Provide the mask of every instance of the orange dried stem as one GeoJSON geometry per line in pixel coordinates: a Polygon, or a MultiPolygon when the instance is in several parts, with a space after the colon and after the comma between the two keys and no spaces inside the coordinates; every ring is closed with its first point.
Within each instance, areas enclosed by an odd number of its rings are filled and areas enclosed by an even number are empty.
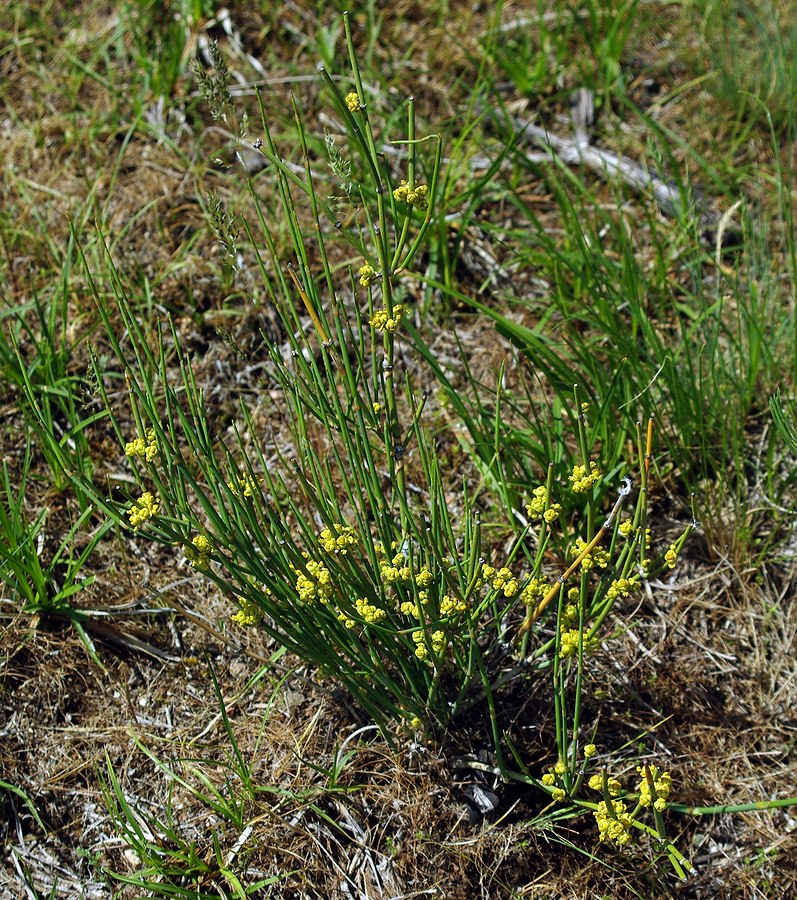
{"type": "Polygon", "coordinates": [[[555,597],[562,586],[581,563],[586,556],[590,553],[601,540],[606,531],[606,527],[602,526],[594,537],[559,578],[533,611],[530,611],[519,630],[519,636],[523,635],[545,610],[555,597]]]}
{"type": "Polygon", "coordinates": [[[328,345],[330,341],[325,329],[295,273],[292,264],[288,264],[288,272],[316,329],[324,345],[328,345]]]}

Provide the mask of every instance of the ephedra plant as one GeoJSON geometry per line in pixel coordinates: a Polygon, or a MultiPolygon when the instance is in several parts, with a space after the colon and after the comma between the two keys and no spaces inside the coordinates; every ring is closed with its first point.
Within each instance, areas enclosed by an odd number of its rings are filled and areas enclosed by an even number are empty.
{"type": "MultiPolygon", "coordinates": [[[[400,171],[390,168],[372,124],[347,21],[351,79],[345,87],[324,72],[327,96],[347,131],[351,149],[351,224],[344,224],[319,190],[298,102],[293,105],[305,172],[286,164],[262,114],[262,135],[255,142],[278,189],[278,210],[265,210],[255,183],[251,192],[260,228],[245,226],[262,278],[263,293],[281,323],[285,343],[270,349],[271,394],[286,425],[282,433],[264,442],[246,404],[230,441],[211,425],[212,417],[174,323],[164,322],[155,337],[144,328],[107,262],[126,340],[119,339],[115,314],[95,292],[112,346],[125,372],[131,414],[122,414],[98,369],[97,381],[138,487],[125,500],[100,498],[111,515],[143,539],[170,546],[228,597],[233,627],[259,627],[324,676],[344,686],[360,709],[394,745],[403,733],[455,741],[459,722],[481,720],[490,736],[497,774],[531,784],[568,811],[594,813],[601,838],[623,846],[635,832],[649,832],[661,845],[680,876],[689,867],[664,830],[672,777],[652,764],[639,766],[639,783],[625,791],[597,753],[596,722],[583,720],[589,660],[646,580],[673,566],[695,523],[691,520],[674,542],[654,546],[647,510],[653,423],[629,437],[635,451],[628,477],[605,473],[588,436],[589,407],[574,389],[566,470],[547,467],[537,484],[522,485],[521,508],[509,509],[507,475],[493,459],[494,509],[505,517],[510,543],[488,541],[468,478],[459,481],[440,462],[430,398],[399,363],[418,349],[406,282],[435,214],[442,155],[440,135],[417,136],[414,103],[409,99],[400,171]],[[503,727],[502,700],[536,678],[551,685],[551,771],[531,773],[503,727]],[[358,259],[342,280],[330,261],[331,242],[344,243],[358,259]],[[274,214],[291,238],[289,253],[275,243],[274,214]]],[[[224,90],[223,80],[209,82],[217,95],[224,90]]]]}
{"type": "Polygon", "coordinates": [[[502,743],[495,716],[496,691],[523,677],[536,661],[550,656],[559,682],[572,662],[583,658],[618,600],[639,590],[650,569],[671,565],[684,538],[653,560],[645,506],[648,470],[643,436],[639,436],[640,482],[635,508],[627,510],[631,481],[618,484],[618,499],[605,517],[601,499],[612,491],[587,445],[586,407],[574,393],[577,451],[569,473],[544,472],[542,483],[529,486],[512,545],[505,555],[485,543],[470,487],[442,470],[426,410],[429,399],[399,367],[397,350],[410,310],[403,282],[433,215],[441,158],[440,137],[417,138],[413,100],[407,102],[406,169],[394,179],[372,130],[355,56],[352,52],[353,83],[346,93],[327,75],[329,93],[359,152],[361,167],[357,226],[341,226],[317,189],[298,105],[295,117],[306,166],[303,179],[284,163],[263,115],[263,137],[256,142],[276,177],[282,218],[292,238],[292,257],[280,255],[256,190],[251,193],[260,217],[260,233],[247,229],[269,298],[281,321],[286,343],[272,348],[270,362],[290,438],[258,443],[250,409],[243,405],[232,445],[211,429],[204,398],[175,328],[166,325],[154,347],[124,296],[116,297],[133,354],[117,339],[108,311],[102,310],[114,349],[124,365],[136,433],[118,435],[141,490],[115,512],[141,535],[173,546],[236,602],[235,623],[263,627],[289,649],[343,683],[388,737],[399,724],[442,732],[476,704],[484,703],[492,723],[495,752],[502,743]],[[348,241],[360,259],[342,286],[335,279],[326,246],[331,237],[348,241]],[[570,524],[557,497],[566,488],[584,505],[584,515],[570,524]],[[308,247],[298,211],[306,196],[315,232],[314,253],[308,247]],[[552,570],[544,561],[555,556],[570,563],[566,571],[552,570]],[[554,614],[561,626],[542,642],[554,614]],[[178,379],[168,370],[168,359],[177,360],[178,379]],[[420,148],[432,147],[421,165],[420,148]]]}

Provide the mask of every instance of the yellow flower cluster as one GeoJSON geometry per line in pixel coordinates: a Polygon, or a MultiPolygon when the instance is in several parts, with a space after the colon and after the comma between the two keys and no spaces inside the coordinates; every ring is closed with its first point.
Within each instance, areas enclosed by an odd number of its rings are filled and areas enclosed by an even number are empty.
{"type": "Polygon", "coordinates": [[[518,580],[513,574],[510,569],[506,567],[496,570],[494,567],[484,564],[482,571],[483,579],[489,582],[494,590],[502,592],[504,596],[509,598],[514,596],[518,593],[520,585],[518,580]]]}
{"type": "MultiPolygon", "coordinates": [[[[425,635],[423,630],[419,629],[412,633],[412,639],[416,645],[415,656],[420,659],[427,659],[428,653],[425,641],[425,635]]],[[[432,650],[436,653],[440,653],[445,646],[445,636],[443,631],[437,630],[431,634],[431,642],[432,650]]]]}
{"type": "Polygon", "coordinates": [[[128,511],[131,526],[136,529],[150,518],[158,514],[160,507],[160,503],[151,492],[144,492],[140,498],[135,501],[133,505],[128,511]]]}
{"type": "Polygon", "coordinates": [[[154,430],[149,428],[145,433],[145,437],[139,437],[129,442],[125,446],[125,455],[128,457],[138,457],[144,459],[148,462],[152,462],[159,452],[154,430]]]}
{"type": "Polygon", "coordinates": [[[607,597],[613,600],[619,597],[628,597],[632,593],[640,589],[641,584],[638,576],[633,576],[628,579],[622,578],[617,580],[613,580],[607,591],[607,597]]]}
{"type": "Polygon", "coordinates": [[[594,461],[591,461],[589,465],[589,472],[584,465],[574,465],[572,474],[569,477],[572,487],[573,493],[580,493],[588,491],[602,476],[602,472],[594,461]]]}
{"type": "Polygon", "coordinates": [[[401,321],[406,311],[406,307],[402,304],[398,304],[393,307],[393,316],[389,317],[386,308],[381,309],[374,314],[369,323],[377,332],[386,331],[393,333],[398,330],[401,321]]]}
{"type": "Polygon", "coordinates": [[[210,564],[210,554],[212,546],[207,537],[203,535],[199,535],[192,539],[191,545],[187,546],[185,550],[186,556],[192,567],[199,568],[208,568],[210,564]]]}
{"type": "Polygon", "coordinates": [[[413,600],[405,601],[400,604],[400,610],[403,615],[410,616],[420,620],[421,616],[420,608],[428,606],[429,598],[429,591],[419,591],[417,601],[413,600]]]}
{"type": "Polygon", "coordinates": [[[627,537],[631,532],[633,528],[633,523],[631,519],[627,519],[621,523],[618,530],[622,536],[627,537]]]}
{"type": "Polygon", "coordinates": [[[330,528],[324,529],[319,536],[319,541],[324,550],[328,553],[338,555],[347,555],[348,549],[357,545],[357,539],[353,528],[340,524],[335,524],[330,528]]]}
{"type": "Polygon", "coordinates": [[[562,612],[562,624],[571,627],[577,623],[579,618],[578,607],[574,604],[570,603],[565,606],[562,612]]]}
{"type": "Polygon", "coordinates": [[[244,598],[239,598],[240,609],[237,613],[233,614],[231,618],[233,622],[243,627],[251,627],[256,625],[261,621],[263,614],[261,609],[251,600],[244,598]]]}
{"type": "MultiPolygon", "coordinates": [[[[584,557],[581,563],[581,567],[583,571],[587,571],[596,566],[600,568],[606,568],[610,561],[610,556],[608,552],[599,546],[595,546],[591,552],[584,557]]],[[[577,538],[575,544],[571,549],[571,553],[574,557],[578,557],[588,545],[582,538],[577,538]]]]}
{"type": "Polygon", "coordinates": [[[312,605],[316,599],[322,604],[326,604],[332,593],[331,574],[328,569],[318,562],[310,560],[306,564],[306,574],[292,566],[297,575],[296,590],[299,598],[302,602],[312,605]]]}
{"type": "Polygon", "coordinates": [[[231,480],[227,482],[227,485],[233,495],[237,498],[241,497],[248,498],[253,496],[262,480],[254,478],[251,474],[245,473],[244,475],[236,476],[231,480]]]}
{"type": "Polygon", "coordinates": [[[561,504],[557,503],[550,504],[546,486],[541,485],[534,489],[533,494],[533,498],[526,506],[526,511],[529,517],[536,520],[543,519],[549,525],[556,521],[559,517],[562,511],[561,504]]]}
{"type": "Polygon", "coordinates": [[[380,575],[384,583],[389,584],[395,584],[401,582],[409,582],[412,578],[412,573],[410,568],[407,564],[406,558],[403,553],[398,552],[390,560],[383,560],[380,564],[380,575]]]}
{"type": "Polygon", "coordinates": [[[357,111],[361,108],[361,104],[359,96],[356,92],[353,91],[346,94],[345,99],[346,106],[352,113],[357,111]]]}
{"type": "Polygon", "coordinates": [[[607,840],[614,841],[617,845],[622,846],[629,844],[631,840],[630,830],[633,820],[631,816],[626,810],[626,804],[620,800],[613,800],[611,810],[607,806],[606,801],[600,801],[594,814],[599,830],[599,837],[601,841],[607,840]]]}
{"type": "MultiPolygon", "coordinates": [[[[542,775],[541,780],[542,784],[549,787],[553,787],[557,782],[567,771],[567,764],[560,758],[552,770],[542,775]]],[[[551,793],[552,799],[556,802],[561,802],[566,798],[567,792],[560,786],[554,788],[551,793]]]]}
{"type": "Polygon", "coordinates": [[[366,263],[359,269],[360,283],[364,288],[370,286],[377,278],[376,272],[370,264],[366,263]]]}
{"type": "Polygon", "coordinates": [[[672,543],[669,547],[664,556],[665,562],[670,569],[674,568],[677,560],[678,555],[678,551],[675,543],[672,543]]]}
{"type": "Polygon", "coordinates": [[[528,583],[524,587],[521,593],[521,598],[526,605],[531,605],[534,601],[542,599],[548,592],[550,587],[547,581],[541,578],[532,577],[528,583]]]}
{"type": "Polygon", "coordinates": [[[428,566],[424,565],[414,576],[405,553],[398,549],[399,543],[395,541],[390,545],[392,556],[388,556],[382,543],[377,541],[374,548],[382,558],[379,563],[379,573],[382,583],[387,587],[395,585],[413,585],[418,589],[415,597],[401,601],[398,607],[402,615],[421,620],[421,608],[428,605],[430,597],[427,588],[432,584],[434,577],[428,566]]]}
{"type": "MultiPolygon", "coordinates": [[[[607,792],[612,797],[617,796],[622,788],[620,781],[613,777],[607,777],[607,792]]],[[[595,774],[588,780],[588,786],[593,790],[600,792],[603,790],[603,778],[601,774],[595,774]]]]}
{"type": "Polygon", "coordinates": [[[558,519],[561,514],[562,510],[561,504],[557,503],[553,503],[547,508],[543,514],[543,518],[548,525],[552,525],[558,519]]]}
{"type": "Polygon", "coordinates": [[[415,206],[420,210],[424,210],[428,208],[428,186],[424,184],[420,184],[410,188],[406,180],[402,179],[397,187],[393,192],[394,199],[398,202],[404,202],[411,206],[415,206]]]}
{"type": "Polygon", "coordinates": [[[423,566],[416,576],[414,581],[419,588],[426,588],[433,582],[433,575],[427,566],[423,566]]]}
{"type": "Polygon", "coordinates": [[[366,598],[360,598],[355,601],[355,605],[358,613],[364,620],[370,624],[376,624],[384,620],[387,614],[385,610],[370,603],[366,598]]]}
{"type": "Polygon", "coordinates": [[[587,761],[597,754],[597,746],[592,743],[585,745],[583,751],[584,757],[587,761]]]}
{"type": "Polygon", "coordinates": [[[560,641],[560,649],[559,653],[560,659],[565,659],[575,654],[578,648],[579,638],[579,631],[576,629],[570,629],[566,631],[562,631],[560,641]]]}
{"type": "MultiPolygon", "coordinates": [[[[469,607],[464,599],[447,594],[438,599],[437,593],[429,590],[436,580],[432,571],[426,564],[414,573],[406,553],[399,549],[399,542],[394,541],[389,552],[393,555],[387,555],[384,546],[377,542],[374,547],[381,558],[379,565],[379,574],[384,587],[402,586],[401,592],[405,599],[400,596],[396,601],[398,611],[404,616],[422,622],[426,629],[438,625],[438,620],[466,613],[469,607]],[[431,603],[432,598],[440,602],[431,603]]],[[[418,646],[415,655],[424,660],[430,643],[422,636],[429,633],[425,630],[415,630],[412,637],[418,646]]],[[[431,638],[431,648],[437,653],[443,648],[445,638],[443,631],[435,631],[431,638]]]]}
{"type": "Polygon", "coordinates": [[[666,809],[666,801],[671,791],[672,780],[669,772],[660,773],[656,765],[648,765],[648,770],[652,781],[656,799],[654,801],[650,782],[646,776],[644,767],[640,766],[635,770],[642,777],[636,789],[640,795],[639,804],[644,807],[648,807],[652,804],[657,811],[661,812],[666,809]]]}
{"type": "MultiPolygon", "coordinates": [[[[367,624],[377,624],[385,619],[387,614],[385,610],[371,603],[366,598],[358,598],[355,602],[357,613],[367,624]]],[[[345,624],[346,628],[351,629],[355,627],[356,621],[348,616],[344,611],[338,615],[338,619],[345,624]]]]}
{"type": "Polygon", "coordinates": [[[447,616],[466,612],[468,607],[465,601],[460,598],[453,598],[449,595],[445,595],[440,602],[440,612],[441,616],[447,616]]]}
{"type": "MultiPolygon", "coordinates": [[[[560,659],[565,659],[575,654],[578,648],[579,636],[579,630],[574,628],[566,629],[563,627],[560,632],[560,659]]],[[[583,647],[585,655],[589,655],[593,650],[598,640],[594,637],[588,640],[585,634],[583,647]]],[[[573,611],[572,620],[574,623],[578,617],[577,611],[573,611]]]]}

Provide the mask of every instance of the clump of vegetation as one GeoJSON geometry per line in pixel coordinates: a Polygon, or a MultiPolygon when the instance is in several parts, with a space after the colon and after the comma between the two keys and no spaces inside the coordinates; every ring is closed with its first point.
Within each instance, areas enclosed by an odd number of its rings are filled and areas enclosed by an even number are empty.
{"type": "MultiPolygon", "coordinates": [[[[108,879],[162,896],[268,896],[303,884],[301,869],[265,870],[255,848],[265,818],[313,819],[306,834],[357,834],[349,799],[369,789],[348,766],[377,746],[396,771],[400,760],[439,754],[440,763],[523,803],[513,822],[587,855],[595,849],[619,871],[642,857],[655,861],[644,890],[699,875],[683,818],[790,807],[795,798],[698,806],[697,758],[668,759],[661,699],[679,676],[636,636],[654,620],[679,620],[675,576],[694,571],[698,554],[732,557],[746,591],[765,582],[769,550],[782,544],[791,464],[768,429],[755,437],[762,478],[748,458],[753,430],[793,348],[793,317],[772,318],[784,288],[768,271],[770,249],[753,241],[759,211],[743,213],[744,255],[722,245],[734,208],[718,215],[710,247],[697,226],[696,197],[686,175],[675,176],[682,203],[631,225],[617,187],[592,186],[519,146],[517,120],[500,104],[490,65],[544,105],[546,59],[563,85],[574,73],[588,81],[602,115],[619,117],[635,82],[625,62],[638,4],[586,5],[569,18],[539,8],[534,39],[514,38],[522,22],[488,28],[481,37],[482,69],[462,100],[467,113],[454,136],[424,130],[416,99],[384,94],[374,72],[374,43],[353,32],[348,14],[317,36],[320,90],[308,104],[298,90],[286,111],[257,97],[260,122],[243,112],[221,45],[205,38],[209,9],[197,2],[171,15],[157,46],[164,67],[141,88],[159,97],[158,140],[170,145],[167,104],[196,43],[195,83],[229,151],[214,160],[243,186],[236,200],[214,188],[197,202],[219,251],[213,277],[226,293],[217,310],[189,290],[167,303],[119,252],[120,238],[101,214],[90,228],[85,209],[73,219],[59,294],[11,312],[0,352],[28,428],[16,486],[11,460],[4,460],[0,517],[0,574],[20,615],[70,622],[95,664],[103,665],[92,634],[153,654],[153,645],[98,624],[99,612],[78,603],[96,585],[87,568],[113,527],[123,555],[141,554],[211,590],[225,616],[207,627],[216,639],[268,647],[267,666],[252,669],[244,693],[272,676],[273,691],[252,746],[246,750],[225,696],[208,653],[207,680],[227,746],[198,751],[174,741],[158,755],[137,738],[134,751],[168,788],[162,807],[134,799],[112,751],[97,778],[114,829],[133,856],[105,868],[108,879]],[[293,668],[276,674],[284,659],[294,659],[308,685],[343,702],[357,725],[324,762],[305,747],[319,710],[287,752],[318,776],[310,787],[259,772],[263,732],[293,668]],[[258,372],[251,388],[221,407],[201,351],[210,324],[243,380],[258,372]],[[29,515],[36,463],[59,493],[64,535],[48,545],[46,508],[29,515]],[[480,364],[462,322],[461,310],[509,340],[494,371],[480,364]],[[66,331],[72,282],[93,299],[90,350],[66,331]],[[480,233],[511,249],[506,273],[498,260],[476,273],[477,208],[480,233]],[[468,172],[468,154],[492,132],[503,138],[479,177],[468,172]],[[548,197],[559,231],[536,213],[538,199],[518,187],[530,175],[548,197]],[[205,843],[181,811],[188,805],[211,824],[205,843]],[[582,56],[567,70],[568,47],[583,39],[601,64],[582,56]],[[764,530],[758,501],[764,480],[773,515],[764,530]],[[632,681],[640,659],[648,680],[632,681]]],[[[440,842],[408,819],[379,839],[379,853],[398,861],[408,826],[418,846],[440,842]]],[[[642,113],[656,167],[684,171],[652,113],[642,113]]],[[[469,807],[489,817],[501,801],[488,790],[469,807]]],[[[790,441],[793,432],[777,398],[772,405],[777,427],[790,441]]],[[[722,174],[705,166],[714,190],[723,191],[722,174]]],[[[229,19],[219,11],[217,25],[235,42],[229,19]]],[[[30,805],[30,791],[3,781],[30,805]]]]}

